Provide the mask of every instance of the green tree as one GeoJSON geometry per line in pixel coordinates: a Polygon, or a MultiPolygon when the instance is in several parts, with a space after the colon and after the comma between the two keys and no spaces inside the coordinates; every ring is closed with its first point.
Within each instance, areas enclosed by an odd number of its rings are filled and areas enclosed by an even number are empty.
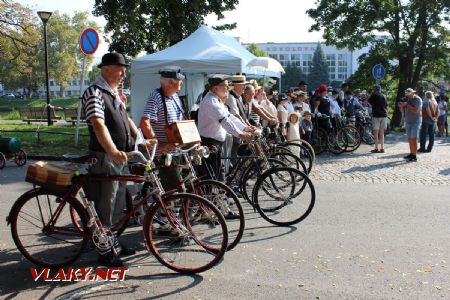
{"type": "Polygon", "coordinates": [[[325,57],[324,53],[322,50],[320,43],[318,43],[314,52],[310,72],[308,78],[308,83],[311,89],[315,89],[321,84],[328,84],[329,79],[329,75],[328,66],[325,57]]]}
{"type": "MultiPolygon", "coordinates": [[[[219,20],[224,18],[223,12],[229,10],[233,10],[238,2],[238,0],[212,0],[208,1],[202,0],[142,0],[128,1],[106,0],[95,0],[94,13],[97,16],[104,16],[107,22],[105,28],[105,32],[111,33],[110,46],[110,50],[114,50],[130,56],[135,56],[144,50],[149,53],[164,49],[180,41],[198,29],[204,22],[205,16],[213,13],[217,16],[219,20]]],[[[220,30],[233,29],[237,25],[235,24],[225,24],[215,28],[220,30]]]]}
{"type": "MultiPolygon", "coordinates": [[[[81,62],[84,55],[81,51],[78,43],[80,35],[85,28],[91,27],[99,31],[99,27],[95,22],[88,20],[88,12],[76,12],[72,18],[66,14],[61,15],[57,12],[54,12],[49,20],[47,27],[48,32],[49,70],[50,77],[54,79],[56,83],[60,86],[60,96],[64,96],[65,91],[69,85],[71,79],[79,77],[81,70],[81,62]]],[[[87,59],[86,70],[93,60],[93,56],[88,56],[87,59]]]]}
{"type": "Polygon", "coordinates": [[[0,4],[0,82],[4,85],[6,89],[14,90],[20,88],[24,88],[24,94],[29,96],[44,80],[43,74],[38,71],[44,66],[42,62],[43,56],[39,43],[41,42],[42,32],[37,24],[40,22],[37,16],[28,8],[12,1],[2,0],[0,4]]]}
{"type": "Polygon", "coordinates": [[[247,50],[257,57],[264,57],[268,56],[266,52],[260,48],[257,44],[253,43],[250,43],[246,48],[247,50]]]}
{"type": "Polygon", "coordinates": [[[284,68],[285,72],[286,73],[281,76],[281,87],[283,91],[288,90],[293,87],[298,87],[298,83],[303,80],[303,81],[307,81],[307,79],[306,75],[302,72],[301,68],[297,67],[291,63],[287,63],[289,64],[284,68]]]}
{"type": "MultiPolygon", "coordinates": [[[[446,0],[425,1],[421,0],[383,0],[349,1],[319,0],[316,8],[306,11],[316,21],[311,30],[324,30],[324,37],[327,43],[335,45],[340,48],[347,47],[351,50],[365,46],[370,42],[377,43],[375,33],[379,32],[389,34],[388,38],[383,41],[387,54],[387,58],[398,62],[398,81],[396,101],[400,100],[404,95],[404,90],[409,87],[415,88],[420,79],[425,75],[424,71],[428,66],[439,62],[448,64],[449,51],[450,47],[448,38],[449,34],[448,26],[449,22],[450,2],[446,0]]],[[[394,127],[400,123],[400,113],[396,104],[392,120],[394,127]]]]}

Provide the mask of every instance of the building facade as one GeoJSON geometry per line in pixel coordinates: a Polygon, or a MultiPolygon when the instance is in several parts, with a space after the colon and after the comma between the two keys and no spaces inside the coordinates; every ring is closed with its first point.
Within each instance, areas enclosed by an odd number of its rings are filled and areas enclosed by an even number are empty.
{"type": "MultiPolygon", "coordinates": [[[[259,47],[267,53],[271,57],[278,60],[285,68],[289,64],[300,67],[305,75],[309,75],[314,52],[317,46],[317,43],[277,43],[269,42],[267,43],[256,43],[259,47]]],[[[333,46],[328,46],[324,44],[320,44],[324,53],[327,64],[328,64],[329,76],[329,81],[346,81],[359,68],[358,60],[359,56],[369,51],[369,47],[367,47],[353,51],[351,51],[347,48],[339,49],[333,46]]],[[[249,44],[244,44],[245,48],[249,44]]]]}

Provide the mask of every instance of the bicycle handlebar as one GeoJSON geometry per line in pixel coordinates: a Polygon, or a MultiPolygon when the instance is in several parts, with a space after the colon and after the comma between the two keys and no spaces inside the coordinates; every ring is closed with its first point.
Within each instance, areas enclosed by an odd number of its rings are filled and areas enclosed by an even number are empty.
{"type": "Polygon", "coordinates": [[[137,156],[138,157],[143,161],[141,162],[150,163],[151,163],[155,157],[157,145],[158,141],[154,141],[154,144],[151,153],[150,158],[147,160],[143,154],[139,151],[131,151],[127,153],[128,158],[137,156]]]}

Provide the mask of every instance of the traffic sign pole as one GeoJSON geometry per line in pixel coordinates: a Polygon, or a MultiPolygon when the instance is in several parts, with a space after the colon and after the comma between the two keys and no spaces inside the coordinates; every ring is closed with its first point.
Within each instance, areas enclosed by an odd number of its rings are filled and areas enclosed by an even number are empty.
{"type": "Polygon", "coordinates": [[[86,65],[87,56],[95,53],[98,48],[99,44],[99,38],[98,34],[95,29],[91,28],[86,28],[80,36],[79,43],[80,49],[84,54],[82,65],[82,70],[80,78],[80,97],[78,105],[77,116],[77,121],[75,139],[75,146],[78,146],[79,136],[79,128],[82,105],[82,95],[84,88],[84,77],[86,65]]]}

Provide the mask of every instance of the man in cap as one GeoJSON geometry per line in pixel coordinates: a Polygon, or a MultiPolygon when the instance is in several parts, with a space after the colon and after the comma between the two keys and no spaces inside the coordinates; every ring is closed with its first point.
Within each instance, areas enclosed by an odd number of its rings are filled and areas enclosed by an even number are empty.
{"type": "Polygon", "coordinates": [[[417,161],[417,147],[418,149],[417,141],[422,120],[422,99],[416,95],[416,91],[411,88],[405,89],[406,102],[399,102],[399,108],[405,112],[405,127],[408,139],[410,154],[403,158],[409,161],[417,161]]]}
{"type": "Polygon", "coordinates": [[[351,90],[347,90],[345,93],[345,96],[343,104],[343,108],[345,111],[345,115],[347,119],[347,122],[353,125],[355,125],[356,121],[356,110],[360,109],[364,109],[364,108],[355,96],[351,90]]]}
{"type": "Polygon", "coordinates": [[[228,111],[224,103],[228,96],[229,92],[228,76],[220,74],[215,74],[210,76],[208,80],[209,90],[201,102],[198,112],[198,130],[202,139],[202,144],[206,146],[216,146],[218,153],[212,153],[207,160],[215,173],[218,180],[224,180],[224,172],[222,166],[221,156],[222,146],[228,133],[245,141],[249,141],[253,138],[251,133],[254,129],[243,122],[228,111]]]}
{"type": "MultiPolygon", "coordinates": [[[[143,133],[146,138],[155,138],[159,141],[158,148],[158,154],[169,152],[174,150],[175,146],[169,143],[165,128],[171,124],[184,119],[184,113],[181,101],[177,94],[181,89],[183,82],[184,76],[181,72],[181,68],[177,66],[169,66],[159,70],[160,78],[160,87],[153,90],[147,100],[140,123],[140,127],[143,133]]],[[[176,168],[164,168],[163,157],[158,157],[155,161],[156,164],[161,166],[159,173],[162,185],[167,190],[177,188],[177,182],[173,179],[179,176],[176,168]]]]}
{"type": "MultiPolygon", "coordinates": [[[[97,66],[101,69],[100,74],[92,85],[86,89],[82,96],[82,103],[88,126],[90,139],[88,148],[92,157],[96,158],[97,163],[89,167],[89,174],[94,175],[121,175],[127,162],[127,152],[131,150],[132,138],[137,139],[137,129],[131,118],[127,115],[126,108],[120,98],[118,88],[125,77],[127,64],[122,54],[118,53],[107,53],[102,58],[101,64],[97,66]]],[[[87,187],[87,193],[88,199],[95,199],[96,208],[103,225],[108,228],[119,219],[125,207],[125,184],[114,181],[89,181],[87,187]]],[[[111,266],[119,266],[123,264],[119,257],[115,256],[111,248],[108,253],[99,251],[99,262],[111,266]]],[[[122,245],[118,246],[116,242],[115,251],[123,256],[134,254],[134,250],[127,248],[122,245]]]]}

